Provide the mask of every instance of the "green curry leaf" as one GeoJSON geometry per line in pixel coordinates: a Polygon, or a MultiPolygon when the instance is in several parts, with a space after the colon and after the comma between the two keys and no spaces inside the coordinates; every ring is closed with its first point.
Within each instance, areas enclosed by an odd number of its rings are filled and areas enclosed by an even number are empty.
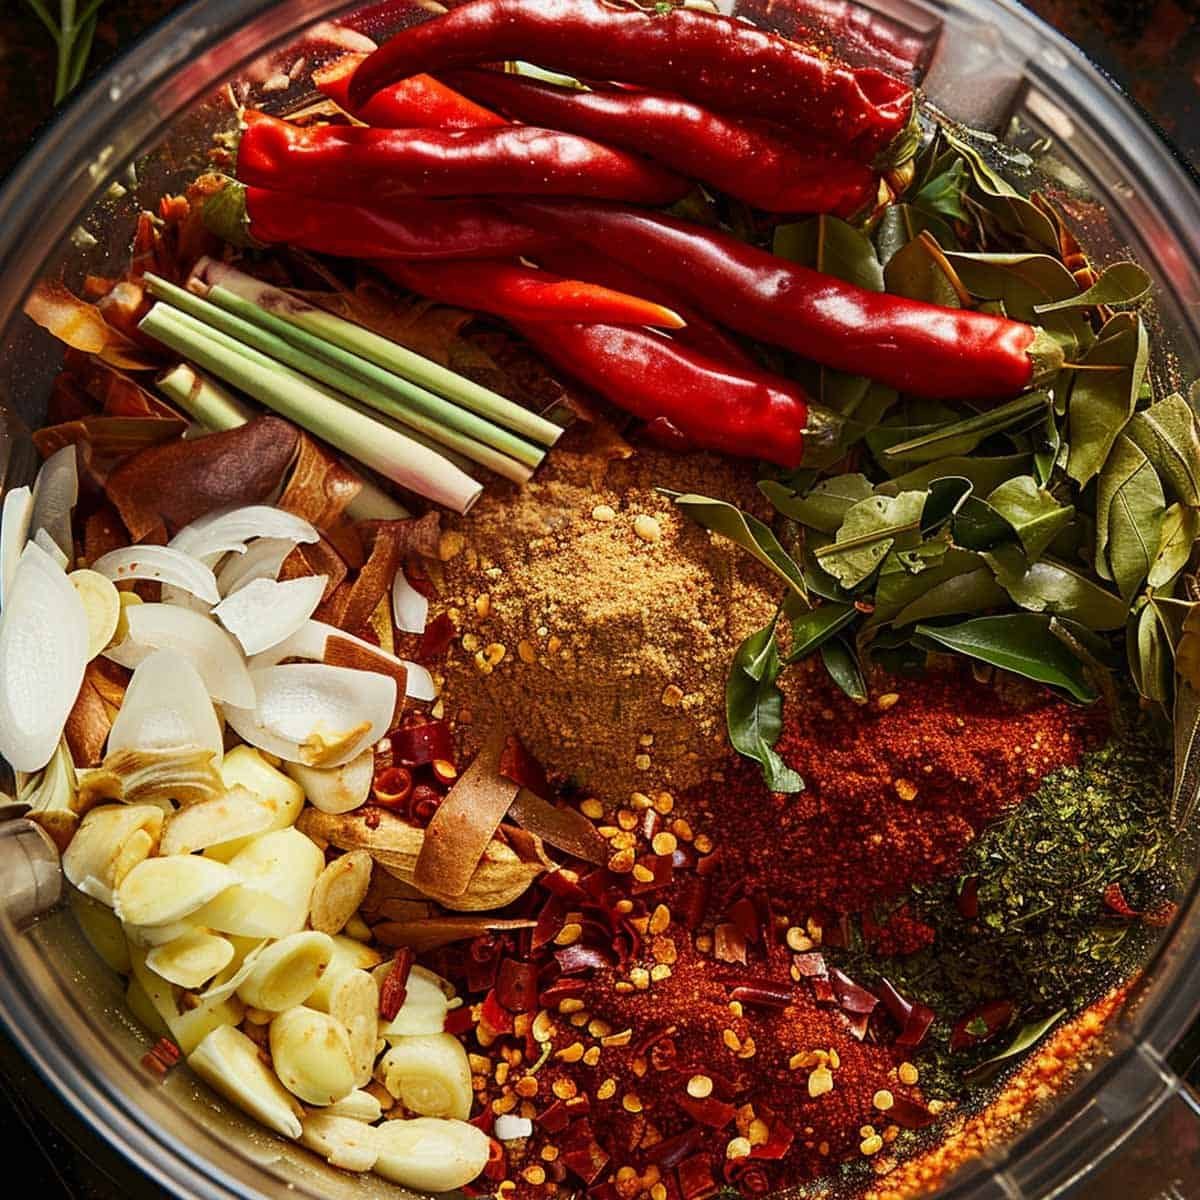
{"type": "Polygon", "coordinates": [[[1117,440],[1099,476],[1096,494],[1096,544],[1094,565],[1098,573],[1115,582],[1122,596],[1128,600],[1147,577],[1157,555],[1166,505],[1161,482],[1150,460],[1130,438],[1122,434],[1117,440]]]}

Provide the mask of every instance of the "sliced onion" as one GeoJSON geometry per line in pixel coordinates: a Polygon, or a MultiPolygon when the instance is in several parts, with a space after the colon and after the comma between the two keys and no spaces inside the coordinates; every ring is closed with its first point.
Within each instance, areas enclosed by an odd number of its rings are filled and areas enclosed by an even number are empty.
{"type": "Polygon", "coordinates": [[[232,637],[208,616],[173,604],[151,603],[131,606],[126,612],[129,633],[121,643],[106,650],[105,656],[125,667],[136,667],[157,650],[171,650],[190,662],[197,670],[210,697],[214,700],[251,708],[255,702],[255,690],[239,647],[232,637]]]}
{"type": "Polygon", "coordinates": [[[161,649],[152,653],[136,667],[109,735],[108,752],[125,749],[136,750],[169,749],[185,746],[197,746],[213,751],[215,765],[219,765],[223,756],[223,740],[215,711],[204,682],[195,666],[180,654],[168,649],[161,649]]]}
{"type": "Polygon", "coordinates": [[[397,568],[393,579],[391,596],[393,619],[397,630],[408,633],[421,634],[426,628],[429,604],[427,598],[415,589],[407,579],[401,566],[397,568]]]}
{"type": "Polygon", "coordinates": [[[438,695],[431,674],[424,666],[389,654],[379,646],[324,622],[309,620],[290,637],[264,652],[253,657],[248,664],[251,672],[273,666],[289,658],[306,659],[318,662],[324,658],[326,642],[330,635],[336,635],[366,649],[372,654],[404,667],[407,673],[406,693],[409,697],[422,701],[434,701],[438,695]]]}
{"type": "Polygon", "coordinates": [[[257,538],[247,546],[244,554],[229,559],[217,573],[217,584],[221,595],[226,597],[255,580],[262,579],[276,580],[285,560],[297,544],[289,538],[265,538],[257,538]]]}
{"type": "Polygon", "coordinates": [[[88,624],[82,601],[60,566],[38,544],[30,542],[23,549],[0,620],[0,754],[18,771],[34,772],[45,766],[54,753],[82,683],[88,656],[88,624]]]}
{"type": "Polygon", "coordinates": [[[319,533],[309,522],[286,511],[269,505],[250,505],[218,513],[207,514],[181,529],[170,542],[170,546],[198,557],[221,551],[244,551],[246,542],[261,537],[287,539],[295,543],[308,543],[319,541],[319,533]]]}
{"type": "Polygon", "coordinates": [[[33,507],[32,492],[28,486],[11,489],[5,496],[0,524],[0,608],[7,602],[12,580],[25,545],[28,540],[33,507]]]}
{"type": "Polygon", "coordinates": [[[70,560],[45,528],[38,528],[33,540],[41,549],[65,571],[69,565],[70,560]]]}
{"type": "Polygon", "coordinates": [[[70,562],[74,550],[71,526],[72,513],[78,499],[78,477],[76,448],[73,444],[63,447],[46,459],[38,473],[33,490],[33,513],[30,526],[33,535],[43,528],[70,562]]]}
{"type": "Polygon", "coordinates": [[[258,699],[255,708],[223,706],[228,722],[246,742],[290,761],[312,766],[333,767],[348,762],[383,736],[390,724],[396,696],[395,680],[380,674],[312,663],[272,666],[251,672],[258,699]]]}
{"type": "Polygon", "coordinates": [[[232,595],[225,598],[212,612],[237,639],[247,655],[259,653],[287,639],[309,619],[322,600],[328,576],[320,575],[282,581],[259,579],[247,584],[232,595]]]}
{"type": "Polygon", "coordinates": [[[154,580],[180,588],[210,604],[217,604],[220,600],[213,571],[194,556],[171,547],[139,544],[110,551],[91,564],[92,568],[116,582],[135,579],[154,580]]]}

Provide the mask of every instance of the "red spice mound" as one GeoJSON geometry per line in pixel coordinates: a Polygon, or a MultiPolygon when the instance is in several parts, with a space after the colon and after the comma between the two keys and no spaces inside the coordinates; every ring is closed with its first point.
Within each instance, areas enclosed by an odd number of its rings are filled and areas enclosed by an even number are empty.
{"type": "MultiPolygon", "coordinates": [[[[757,766],[737,763],[723,782],[692,793],[683,807],[701,811],[723,850],[721,881],[726,887],[765,888],[796,918],[806,912],[859,913],[872,903],[956,871],[964,850],[981,828],[1034,792],[1045,774],[1076,761],[1105,730],[1103,714],[1062,702],[1043,689],[1002,694],[995,686],[976,682],[967,670],[932,671],[919,678],[886,681],[866,707],[852,703],[818,671],[796,672],[786,699],[780,754],[805,778],[805,790],[795,795],[773,795],[764,788],[757,766]]],[[[921,943],[921,931],[910,927],[897,948],[921,943]]]]}

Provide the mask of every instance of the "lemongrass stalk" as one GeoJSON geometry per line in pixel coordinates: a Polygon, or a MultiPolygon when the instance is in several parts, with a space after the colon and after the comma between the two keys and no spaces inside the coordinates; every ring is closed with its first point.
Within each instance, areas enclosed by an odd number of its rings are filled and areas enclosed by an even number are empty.
{"type": "MultiPolygon", "coordinates": [[[[238,427],[253,418],[256,412],[221,384],[198,371],[188,363],[182,362],[160,375],[156,381],[159,390],[208,430],[217,431],[238,427]]],[[[355,520],[398,520],[410,517],[411,513],[369,479],[360,476],[362,487],[346,508],[347,515],[355,520]]]]}
{"type": "Polygon", "coordinates": [[[142,319],[138,328],[165,345],[403,487],[464,514],[482,493],[482,485],[438,454],[362,411],[357,405],[173,307],[158,302],[142,319]]]}
{"type": "Polygon", "coordinates": [[[426,437],[515,482],[526,482],[544,455],[544,451],[487,422],[407,382],[391,376],[371,384],[285,340],[273,332],[224,309],[149,272],[144,279],[151,294],[209,326],[287,366],[406,424],[426,437]],[[499,441],[523,456],[523,461],[495,447],[499,441]],[[398,399],[407,389],[410,403],[398,399]],[[380,394],[387,387],[389,395],[380,394]]]}
{"type": "Polygon", "coordinates": [[[208,258],[202,258],[196,265],[193,276],[209,286],[217,286],[268,313],[417,384],[454,400],[458,404],[546,447],[554,445],[563,432],[561,427],[499,394],[360,325],[308,303],[283,290],[267,285],[242,271],[208,258]]]}

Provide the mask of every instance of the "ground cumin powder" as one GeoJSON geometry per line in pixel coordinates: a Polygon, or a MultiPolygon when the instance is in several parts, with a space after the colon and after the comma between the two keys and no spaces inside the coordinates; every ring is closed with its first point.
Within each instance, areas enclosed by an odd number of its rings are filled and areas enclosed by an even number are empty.
{"type": "Polygon", "coordinates": [[[749,467],[705,454],[679,456],[644,447],[625,460],[606,461],[587,451],[561,445],[526,487],[491,486],[468,516],[448,523],[443,542],[443,598],[459,631],[445,668],[444,706],[447,716],[476,730],[499,718],[516,731],[549,770],[608,801],[623,802],[633,791],[682,790],[711,777],[726,752],[723,687],[737,642],[770,620],[781,588],[745,553],[684,517],[656,487],[715,496],[766,517],[767,508],[749,467]]]}

